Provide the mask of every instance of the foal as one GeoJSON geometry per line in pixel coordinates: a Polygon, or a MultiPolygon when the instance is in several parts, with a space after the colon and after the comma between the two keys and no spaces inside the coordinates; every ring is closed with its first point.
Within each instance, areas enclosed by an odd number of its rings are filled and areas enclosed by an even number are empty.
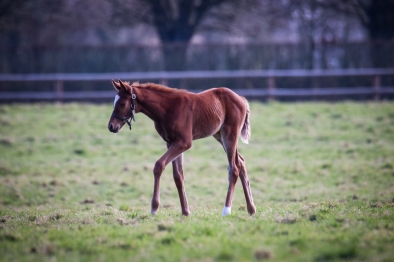
{"type": "Polygon", "coordinates": [[[223,147],[228,157],[228,177],[229,185],[222,216],[230,215],[234,188],[239,176],[242,184],[249,214],[254,215],[256,210],[253,200],[244,160],[237,150],[238,136],[246,144],[250,138],[249,107],[247,100],[226,88],[213,88],[197,94],[191,93],[184,90],[174,89],[152,83],[140,84],[136,82],[131,85],[127,82],[123,82],[119,80],[119,82],[111,81],[118,93],[115,98],[114,109],[108,124],[108,130],[116,134],[126,122],[131,130],[131,120],[135,118],[133,114],[141,112],[154,121],[155,128],[158,133],[167,144],[168,150],[154,165],[154,188],[151,206],[151,215],[156,213],[160,203],[160,177],[167,164],[172,162],[174,179],[178,192],[183,215],[188,216],[190,212],[184,187],[183,162],[183,152],[191,148],[193,140],[213,136],[223,147]]]}

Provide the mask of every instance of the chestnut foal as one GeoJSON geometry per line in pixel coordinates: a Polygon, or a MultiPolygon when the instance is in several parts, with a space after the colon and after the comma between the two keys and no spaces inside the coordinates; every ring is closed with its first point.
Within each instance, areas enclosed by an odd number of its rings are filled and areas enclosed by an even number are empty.
{"type": "Polygon", "coordinates": [[[131,85],[127,82],[123,82],[119,80],[119,82],[111,81],[118,93],[115,98],[114,109],[108,124],[108,130],[116,134],[126,122],[131,130],[131,120],[135,118],[133,114],[141,112],[154,121],[155,128],[158,133],[167,144],[168,150],[154,165],[154,188],[151,206],[151,215],[156,213],[160,203],[160,177],[167,164],[172,162],[174,179],[179,195],[183,215],[188,216],[190,212],[184,187],[183,162],[183,152],[191,148],[193,140],[213,136],[223,147],[228,157],[228,177],[229,185],[222,216],[230,215],[234,188],[239,176],[242,184],[249,214],[254,215],[256,210],[253,200],[244,160],[237,150],[238,136],[246,144],[250,138],[249,107],[247,100],[226,88],[213,88],[197,94],[152,83],[140,84],[136,82],[131,85]]]}

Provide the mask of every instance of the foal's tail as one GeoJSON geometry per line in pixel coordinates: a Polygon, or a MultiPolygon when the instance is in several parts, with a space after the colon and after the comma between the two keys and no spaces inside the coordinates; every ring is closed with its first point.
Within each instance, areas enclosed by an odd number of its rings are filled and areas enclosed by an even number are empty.
{"type": "Polygon", "coordinates": [[[247,102],[246,98],[242,97],[245,103],[246,107],[246,114],[242,129],[241,128],[241,133],[240,137],[242,142],[248,145],[251,134],[251,128],[249,119],[250,113],[250,109],[248,101],[247,102]]]}

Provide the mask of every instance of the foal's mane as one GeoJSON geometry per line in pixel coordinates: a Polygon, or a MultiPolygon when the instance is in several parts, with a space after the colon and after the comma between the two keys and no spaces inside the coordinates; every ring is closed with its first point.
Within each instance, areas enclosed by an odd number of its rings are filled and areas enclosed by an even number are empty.
{"type": "MultiPolygon", "coordinates": [[[[166,86],[158,84],[152,83],[148,83],[140,84],[139,82],[135,82],[130,86],[134,87],[161,92],[168,93],[173,93],[184,92],[187,90],[172,88],[170,88],[166,86]]],[[[131,85],[128,83],[127,83],[127,84],[131,85]]]]}

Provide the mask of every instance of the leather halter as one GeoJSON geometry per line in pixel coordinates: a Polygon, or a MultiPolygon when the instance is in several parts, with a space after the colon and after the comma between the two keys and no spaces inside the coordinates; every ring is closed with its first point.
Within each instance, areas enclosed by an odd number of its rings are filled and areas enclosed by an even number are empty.
{"type": "Polygon", "coordinates": [[[132,119],[135,122],[134,114],[135,116],[135,103],[136,95],[132,93],[132,98],[130,108],[127,113],[125,117],[121,117],[113,113],[112,112],[112,117],[113,117],[124,122],[125,123],[129,126],[130,130],[132,129],[131,122],[132,119]]]}

